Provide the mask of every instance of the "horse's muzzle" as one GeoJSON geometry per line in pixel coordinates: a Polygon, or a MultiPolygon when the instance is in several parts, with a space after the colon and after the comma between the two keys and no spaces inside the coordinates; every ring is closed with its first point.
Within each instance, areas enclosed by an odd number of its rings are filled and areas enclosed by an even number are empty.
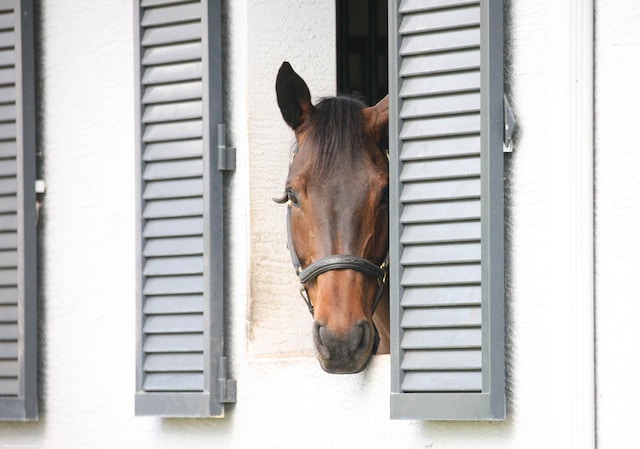
{"type": "Polygon", "coordinates": [[[362,321],[346,332],[339,334],[333,332],[327,327],[315,320],[313,327],[313,336],[318,358],[322,367],[326,372],[334,374],[343,374],[356,373],[362,370],[365,366],[372,352],[374,344],[374,334],[373,327],[368,321],[362,321]]]}

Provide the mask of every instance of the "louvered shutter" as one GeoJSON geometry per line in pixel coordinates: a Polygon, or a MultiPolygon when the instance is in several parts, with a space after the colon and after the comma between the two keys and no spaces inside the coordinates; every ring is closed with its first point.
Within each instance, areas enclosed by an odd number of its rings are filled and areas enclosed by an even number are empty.
{"type": "Polygon", "coordinates": [[[220,5],[218,1],[191,1],[143,0],[136,3],[138,75],[137,141],[138,235],[138,339],[136,413],[140,415],[185,416],[223,416],[225,403],[233,399],[233,382],[225,380],[226,370],[223,348],[223,222],[222,174],[217,168],[217,157],[211,153],[217,148],[218,125],[221,121],[220,5]]]}
{"type": "Polygon", "coordinates": [[[38,412],[37,371],[37,322],[36,203],[35,187],[36,171],[35,148],[35,116],[33,30],[33,8],[30,1],[1,0],[0,5],[0,420],[36,420],[38,412]]]}
{"type": "Polygon", "coordinates": [[[391,68],[391,117],[390,124],[392,203],[391,244],[392,272],[392,378],[391,417],[403,419],[466,420],[505,419],[504,374],[503,154],[502,1],[422,0],[397,0],[390,4],[391,68]]]}

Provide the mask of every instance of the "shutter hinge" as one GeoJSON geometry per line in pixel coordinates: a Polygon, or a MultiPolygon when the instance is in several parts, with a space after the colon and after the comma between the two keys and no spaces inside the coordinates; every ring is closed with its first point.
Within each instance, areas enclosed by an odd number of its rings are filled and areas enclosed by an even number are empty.
{"type": "Polygon", "coordinates": [[[218,403],[236,403],[236,380],[231,379],[227,379],[227,357],[218,357],[218,403]]]}
{"type": "Polygon", "coordinates": [[[235,170],[236,164],[236,149],[233,147],[226,147],[226,132],[224,124],[218,124],[218,146],[217,144],[218,152],[218,170],[224,171],[228,171],[235,170]]]}
{"type": "Polygon", "coordinates": [[[504,125],[503,148],[504,152],[513,152],[513,138],[517,125],[517,121],[515,115],[507,98],[505,94],[503,102],[504,104],[503,110],[504,112],[504,125]]]}

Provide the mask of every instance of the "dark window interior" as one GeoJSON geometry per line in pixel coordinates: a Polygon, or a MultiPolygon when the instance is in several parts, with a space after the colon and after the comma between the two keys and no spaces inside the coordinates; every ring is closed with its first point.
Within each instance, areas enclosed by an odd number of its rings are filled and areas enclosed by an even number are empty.
{"type": "Polygon", "coordinates": [[[388,92],[388,17],[387,0],[336,0],[337,24],[337,67],[338,93],[355,96],[369,105],[374,104],[385,96],[388,92]]]}

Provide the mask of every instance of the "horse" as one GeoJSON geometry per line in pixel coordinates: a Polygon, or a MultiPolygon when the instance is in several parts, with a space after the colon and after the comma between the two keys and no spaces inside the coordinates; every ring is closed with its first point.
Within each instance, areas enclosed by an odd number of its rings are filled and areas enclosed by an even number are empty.
{"type": "Polygon", "coordinates": [[[294,132],[295,142],[283,197],[274,201],[288,204],[287,215],[288,243],[291,258],[300,282],[301,293],[313,318],[312,332],[316,355],[321,366],[328,373],[344,374],[361,372],[373,353],[389,354],[389,298],[387,278],[389,234],[388,222],[389,163],[386,142],[388,133],[388,96],[370,108],[354,98],[339,96],[325,98],[313,105],[307,83],[284,61],[275,79],[277,102],[284,120],[294,132]]]}

